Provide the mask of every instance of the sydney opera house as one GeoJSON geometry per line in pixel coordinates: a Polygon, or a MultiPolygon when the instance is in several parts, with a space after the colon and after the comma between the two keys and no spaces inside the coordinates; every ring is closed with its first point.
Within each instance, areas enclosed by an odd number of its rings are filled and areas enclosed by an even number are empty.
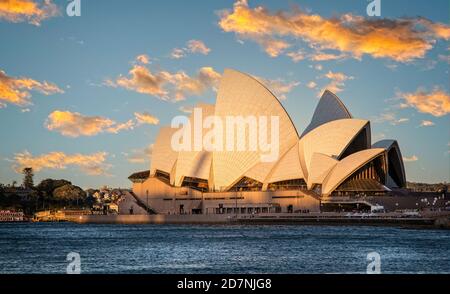
{"type": "Polygon", "coordinates": [[[271,91],[254,78],[238,71],[227,69],[222,77],[218,91],[215,105],[199,104],[204,116],[211,115],[221,118],[229,116],[275,116],[279,118],[279,129],[278,160],[266,162],[261,161],[261,150],[227,151],[223,150],[175,151],[171,144],[172,136],[178,130],[170,127],[161,127],[153,147],[150,170],[134,173],[129,178],[133,184],[133,192],[147,207],[156,213],[169,214],[206,214],[239,213],[245,214],[287,212],[311,212],[320,211],[322,204],[344,197],[354,197],[360,195],[369,195],[381,197],[393,189],[404,188],[406,184],[404,167],[398,143],[394,140],[384,140],[372,143],[370,121],[354,117],[337,96],[329,91],[325,91],[320,99],[308,126],[299,134],[288,113],[271,91]]]}

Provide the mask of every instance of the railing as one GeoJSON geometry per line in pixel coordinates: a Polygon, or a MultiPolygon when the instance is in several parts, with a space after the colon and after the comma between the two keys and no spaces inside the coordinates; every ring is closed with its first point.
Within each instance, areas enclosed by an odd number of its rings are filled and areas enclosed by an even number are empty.
{"type": "Polygon", "coordinates": [[[146,211],[150,214],[157,214],[157,212],[151,208],[146,205],[133,191],[128,192],[135,198],[137,204],[146,211]]]}

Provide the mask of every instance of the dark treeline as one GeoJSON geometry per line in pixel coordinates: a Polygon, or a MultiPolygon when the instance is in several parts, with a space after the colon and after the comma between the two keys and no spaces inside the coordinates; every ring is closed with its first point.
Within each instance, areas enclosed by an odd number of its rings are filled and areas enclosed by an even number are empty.
{"type": "Polygon", "coordinates": [[[16,187],[17,183],[13,181],[12,185],[8,185],[0,184],[0,209],[22,210],[25,214],[30,215],[37,211],[50,209],[73,208],[79,208],[90,207],[94,201],[93,197],[88,196],[86,192],[81,188],[64,179],[43,179],[38,185],[34,185],[33,176],[33,168],[24,168],[23,171],[24,178],[21,186],[16,187]]]}

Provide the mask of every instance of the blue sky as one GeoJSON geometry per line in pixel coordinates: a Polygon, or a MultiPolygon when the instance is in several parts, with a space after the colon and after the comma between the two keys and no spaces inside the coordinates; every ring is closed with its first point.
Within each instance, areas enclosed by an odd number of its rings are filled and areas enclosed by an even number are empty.
{"type": "MultiPolygon", "coordinates": [[[[336,55],[343,53],[346,57],[323,61],[315,61],[307,57],[295,62],[286,53],[273,57],[266,53],[255,36],[228,31],[219,25],[224,9],[233,14],[233,1],[81,1],[81,17],[68,17],[65,12],[66,1],[53,1],[61,13],[39,20],[39,26],[28,19],[2,14],[0,4],[0,70],[11,79],[32,79],[41,83],[45,81],[57,86],[61,91],[46,93],[35,88],[28,90],[32,104],[19,105],[0,98],[0,131],[2,138],[0,145],[0,183],[10,183],[23,177],[12,168],[17,164],[17,154],[27,151],[34,158],[54,152],[88,155],[104,152],[105,156],[100,163],[104,172],[93,173],[76,164],[67,164],[66,168],[44,167],[36,171],[36,182],[48,177],[67,179],[85,188],[106,185],[117,187],[129,187],[130,183],[127,178],[132,172],[148,169],[150,164],[143,151],[153,142],[160,126],[167,125],[174,116],[181,114],[180,106],[190,107],[199,102],[215,102],[215,92],[211,87],[195,93],[188,93],[183,101],[165,101],[157,96],[143,93],[118,85],[119,76],[130,78],[130,71],[137,62],[134,58],[144,54],[149,57],[151,63],[141,65],[153,71],[183,72],[193,78],[202,67],[211,67],[218,73],[229,67],[272,81],[295,85],[285,94],[286,98],[282,102],[300,132],[306,127],[317,103],[320,90],[334,81],[324,76],[330,72],[344,74],[347,79],[338,86],[341,91],[337,94],[356,118],[371,119],[373,142],[383,138],[397,138],[404,157],[408,181],[431,182],[450,181],[449,145],[450,141],[448,109],[440,113],[423,112],[417,107],[401,107],[402,100],[399,93],[416,93],[420,89],[429,94],[435,89],[440,89],[447,105],[449,88],[448,39],[435,37],[423,56],[404,61],[364,54],[358,60],[353,51],[323,50],[336,55]],[[131,120],[136,121],[135,112],[146,113],[159,119],[159,124],[136,123],[133,129],[113,133],[105,131],[94,135],[66,136],[58,129],[49,130],[47,124],[50,114],[55,111],[66,111],[88,117],[103,117],[120,124],[131,120]],[[207,54],[188,51],[186,44],[189,40],[200,40],[210,50],[207,54]],[[185,57],[176,59],[171,57],[174,48],[184,49],[185,57]],[[424,121],[432,122],[432,126],[420,126],[424,121]],[[108,85],[107,81],[112,81],[114,86],[108,85]]],[[[336,18],[349,13],[367,18],[366,9],[367,1],[249,1],[247,10],[261,5],[269,15],[283,10],[288,13],[295,5],[308,15],[318,15],[325,19],[336,18]]],[[[382,1],[382,17],[394,20],[423,17],[435,24],[440,22],[448,27],[449,13],[448,1],[382,1]]],[[[311,43],[288,35],[282,37],[292,44],[290,50],[304,50],[306,55],[311,53],[311,43]]]]}

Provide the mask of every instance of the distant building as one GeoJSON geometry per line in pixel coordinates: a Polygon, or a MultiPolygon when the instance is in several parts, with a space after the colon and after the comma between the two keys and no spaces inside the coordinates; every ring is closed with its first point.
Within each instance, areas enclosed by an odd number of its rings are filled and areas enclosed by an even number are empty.
{"type": "MultiPolygon", "coordinates": [[[[251,151],[174,151],[171,145],[172,136],[178,130],[167,127],[161,128],[153,148],[150,170],[134,173],[129,178],[133,183],[133,193],[146,205],[158,213],[173,214],[199,213],[210,214],[220,213],[247,214],[270,212],[298,212],[319,211],[322,200],[341,196],[368,195],[381,196],[395,188],[403,188],[407,184],[402,157],[398,143],[394,140],[383,140],[372,144],[370,122],[367,120],[354,118],[339,98],[328,90],[324,92],[309,124],[300,136],[288,114],[277,98],[257,80],[250,76],[233,70],[224,70],[215,105],[203,104],[198,105],[204,116],[213,115],[220,118],[232,117],[262,116],[279,118],[279,159],[270,163],[261,161],[262,150],[251,151]]],[[[239,138],[234,134],[234,144],[239,138]]],[[[193,113],[189,119],[194,120],[193,113]]]]}
{"type": "Polygon", "coordinates": [[[22,221],[24,220],[24,216],[23,212],[14,211],[8,210],[0,210],[0,222],[11,222],[22,221]]]}

